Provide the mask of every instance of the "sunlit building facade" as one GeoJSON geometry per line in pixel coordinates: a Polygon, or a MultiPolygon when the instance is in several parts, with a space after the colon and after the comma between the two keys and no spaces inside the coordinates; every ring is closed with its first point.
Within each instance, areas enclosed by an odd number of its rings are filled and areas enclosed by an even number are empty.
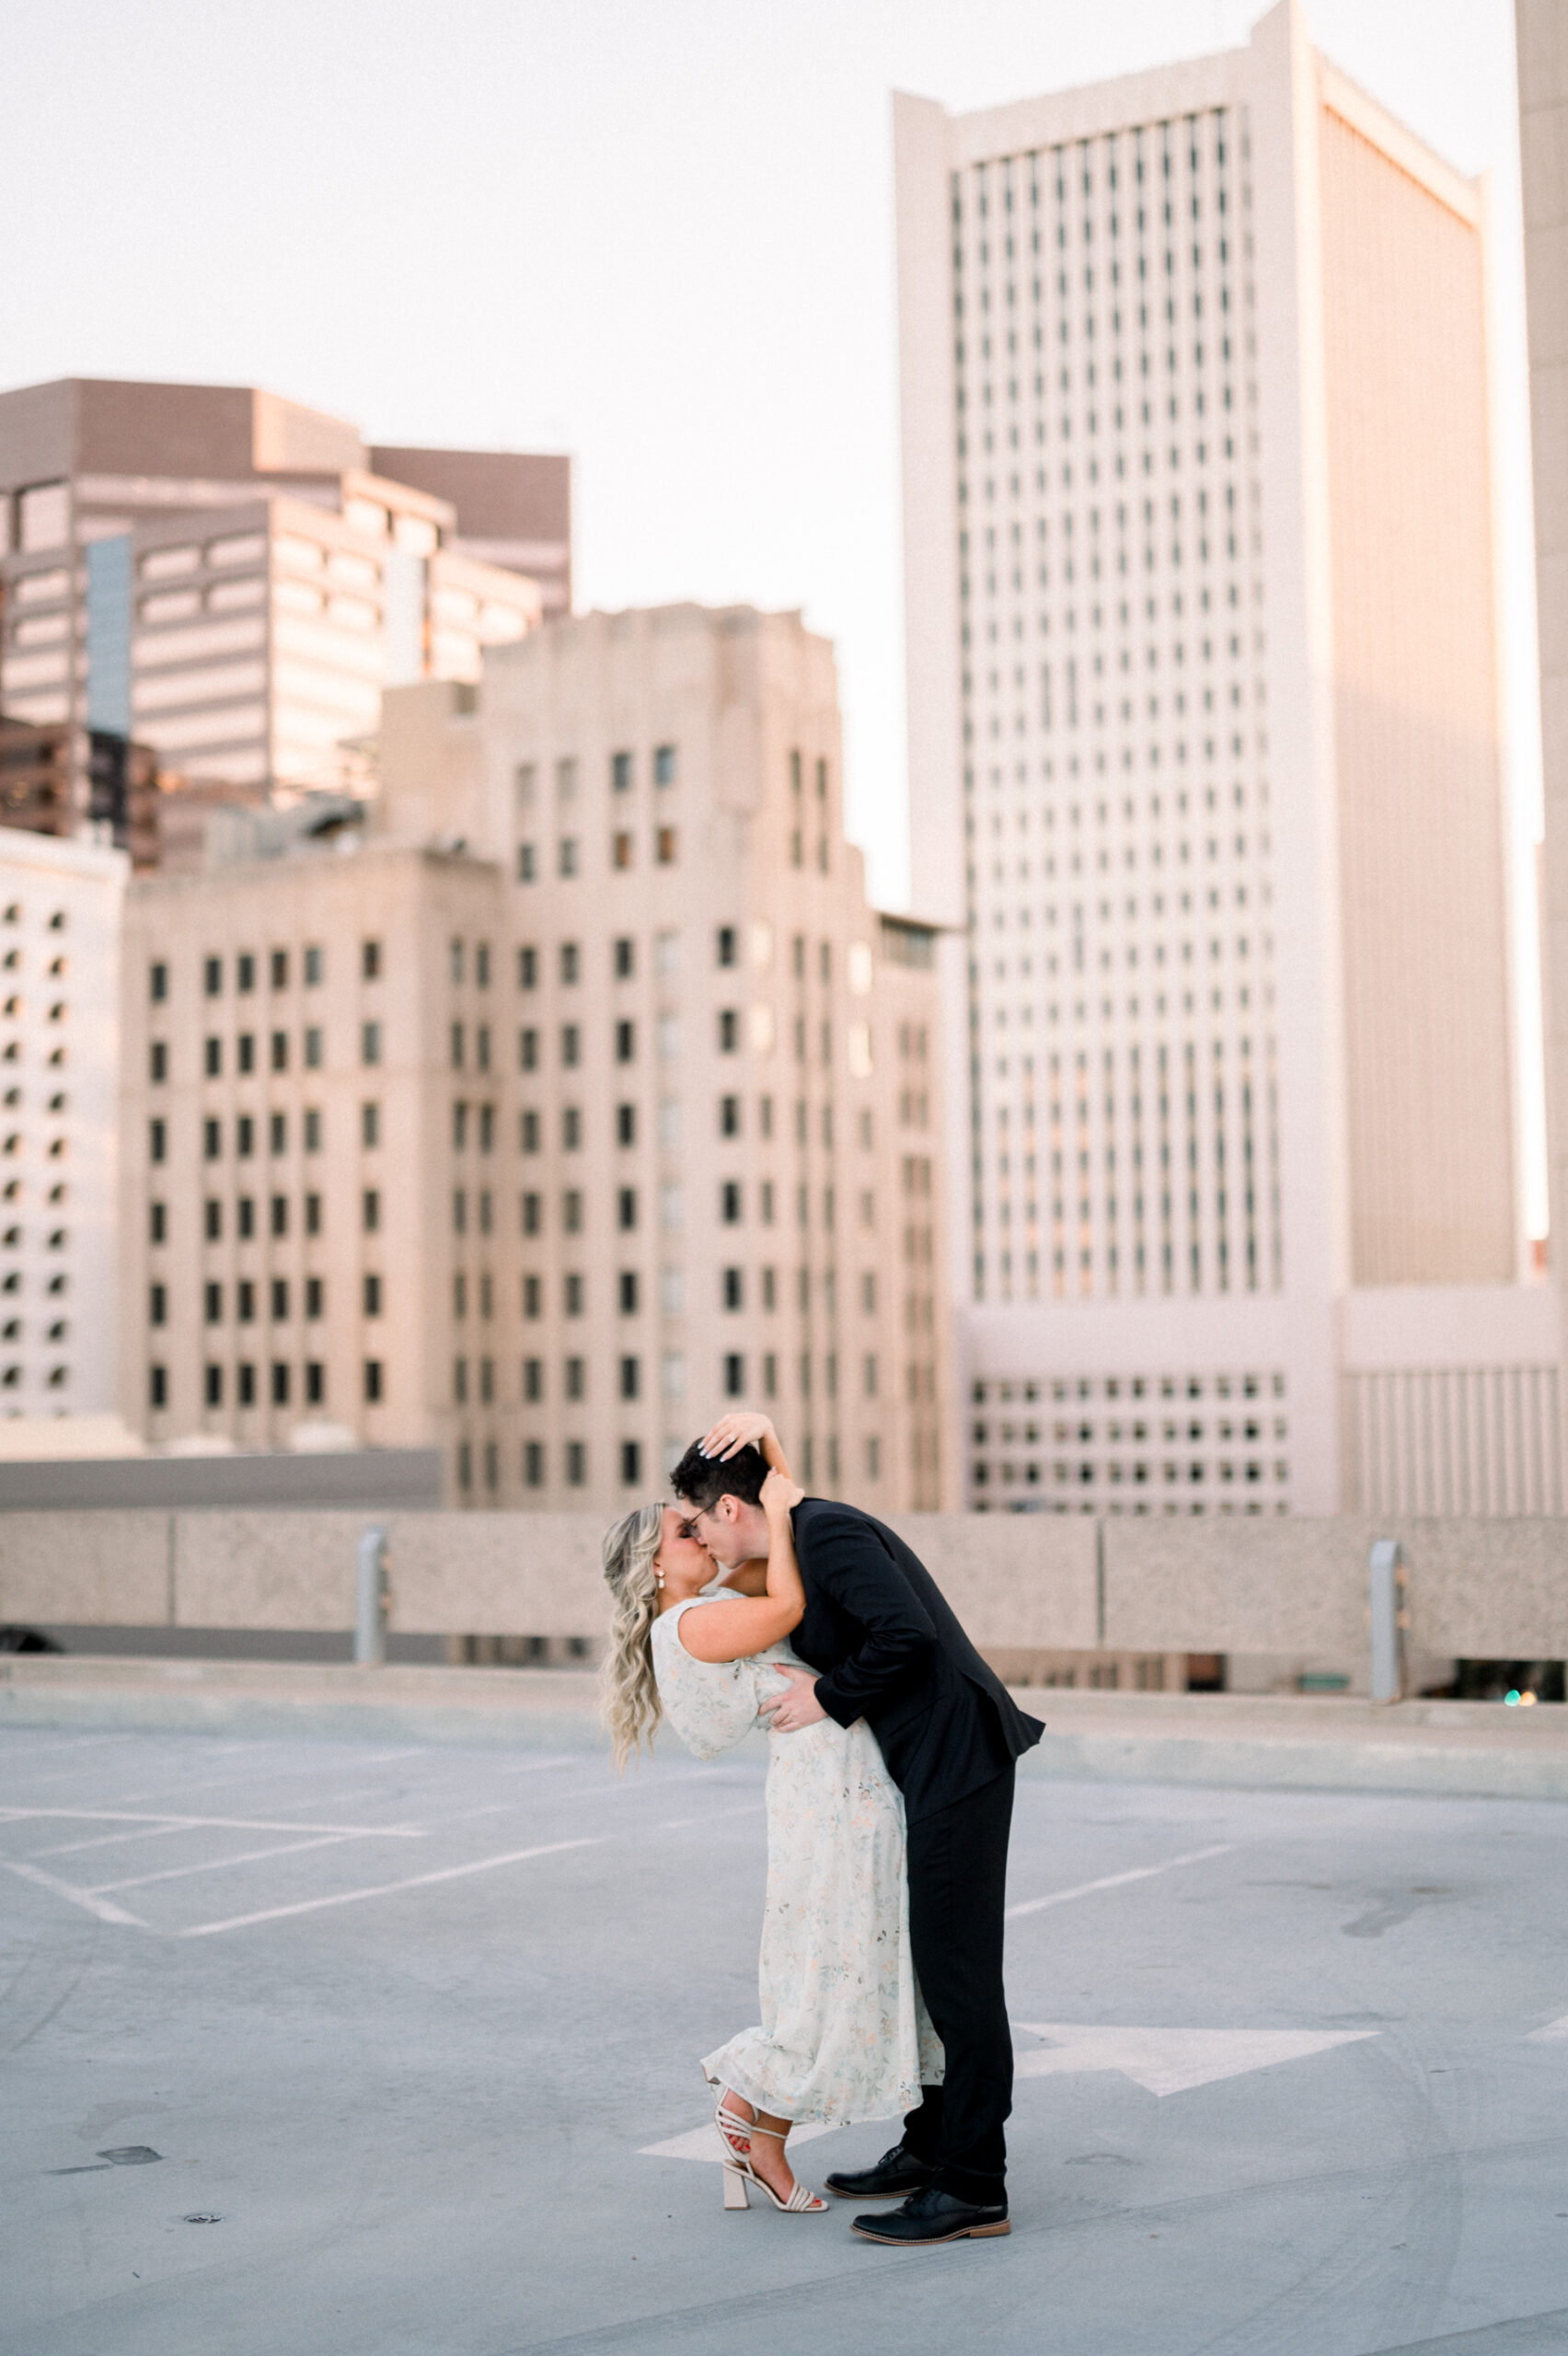
{"type": "Polygon", "coordinates": [[[1562,1500],[1551,1303],[1522,1276],[1508,978],[1482,196],[1314,51],[1294,0],[1282,0],[1239,51],[963,118],[913,98],[895,102],[915,903],[964,928],[947,997],[948,1068],[963,1084],[950,1142],[972,1502],[983,1506],[1136,1511],[1537,1510],[1562,1500]]]}

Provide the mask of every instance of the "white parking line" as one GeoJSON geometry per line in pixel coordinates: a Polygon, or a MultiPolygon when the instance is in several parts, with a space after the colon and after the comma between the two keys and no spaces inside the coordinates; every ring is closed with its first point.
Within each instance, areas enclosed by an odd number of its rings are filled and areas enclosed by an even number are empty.
{"type": "Polygon", "coordinates": [[[231,1829],[255,1831],[379,1834],[400,1837],[420,1837],[423,1828],[407,1826],[374,1827],[310,1823],[295,1820],[272,1820],[182,1815],[171,1812],[135,1812],[106,1808],[33,1808],[0,1807],[0,1824],[41,1819],[111,1822],[185,1829],[231,1829]]]}
{"type": "Polygon", "coordinates": [[[237,1865],[320,1849],[367,1836],[345,1833],[332,1833],[213,1859],[96,1886],[82,1891],[83,1896],[93,1896],[220,1870],[237,1865]]]}
{"type": "Polygon", "coordinates": [[[591,1845],[602,1845],[607,1835],[544,1844],[424,1874],[391,1884],[363,1888],[188,1928],[174,1934],[185,1938],[211,1935],[260,1923],[442,1883],[539,1857],[591,1845]]]}
{"type": "Polygon", "coordinates": [[[147,1928],[143,1920],[108,1900],[85,1891],[24,1862],[0,1861],[6,1870],[57,1895],[107,1923],[140,1928],[147,1928]]]}
{"type": "Polygon", "coordinates": [[[1098,1892],[1161,1875],[1179,1867],[1231,1852],[1235,1844],[1220,1843],[1171,1858],[1163,1863],[1101,1877],[1090,1882],[1008,1907],[1005,1911],[1007,1920],[1016,1919],[1098,1892]]]}

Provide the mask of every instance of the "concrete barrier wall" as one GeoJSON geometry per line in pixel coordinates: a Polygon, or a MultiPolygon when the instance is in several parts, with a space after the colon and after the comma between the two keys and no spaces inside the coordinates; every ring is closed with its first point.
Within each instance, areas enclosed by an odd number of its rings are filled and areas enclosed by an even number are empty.
{"type": "MultiPolygon", "coordinates": [[[[912,1516],[900,1523],[981,1646],[1306,1656],[1349,1661],[1365,1651],[1366,1558],[1375,1537],[1400,1537],[1411,1565],[1412,1646],[1431,1656],[1568,1657],[1568,1520],[1378,1522],[1350,1519],[1258,1520],[912,1516]]],[[[349,1512],[15,1513],[0,1519],[0,1623],[340,1631],[353,1624],[355,1542],[367,1517],[349,1512]]],[[[390,1537],[394,1628],[408,1634],[569,1636],[600,1634],[607,1617],[596,1519],[587,1516],[411,1513],[384,1517],[390,1537]]]]}

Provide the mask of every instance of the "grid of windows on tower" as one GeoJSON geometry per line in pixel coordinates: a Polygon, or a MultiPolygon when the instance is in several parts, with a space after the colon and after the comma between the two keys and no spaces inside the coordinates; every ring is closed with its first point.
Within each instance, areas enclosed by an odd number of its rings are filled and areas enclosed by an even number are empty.
{"type": "Polygon", "coordinates": [[[0,1414],[19,1414],[29,1389],[47,1393],[47,1412],[64,1411],[74,1371],[68,1357],[71,1223],[68,1052],[62,1031],[69,1017],[67,911],[7,900],[0,909],[0,1414]],[[40,929],[42,938],[29,942],[24,933],[29,925],[40,929]],[[31,1179],[23,1174],[30,1161],[37,1169],[31,1179]]]}
{"type": "Polygon", "coordinates": [[[1278,1371],[974,1381],[971,1387],[970,1467],[976,1510],[1113,1514],[1264,1514],[1288,1511],[1290,1478],[1286,1377],[1278,1371]]]}
{"type": "Polygon", "coordinates": [[[953,292],[967,869],[974,1291],[981,1301],[1275,1290],[1282,1282],[1251,239],[1246,133],[1226,109],[969,167],[951,177],[953,292]]]}

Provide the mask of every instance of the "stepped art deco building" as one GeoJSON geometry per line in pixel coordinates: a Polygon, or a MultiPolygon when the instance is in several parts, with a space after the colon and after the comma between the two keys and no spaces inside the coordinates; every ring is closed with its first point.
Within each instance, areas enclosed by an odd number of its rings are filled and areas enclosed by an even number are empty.
{"type": "Polygon", "coordinates": [[[121,1182],[121,1388],[126,1415],[151,1441],[286,1446],[302,1424],[337,1424],[363,1444],[441,1446],[456,1503],[614,1510],[658,1492],[670,1463],[729,1402],[772,1404],[803,1480],[881,1511],[940,1510],[954,1494],[933,929],[868,906],[860,855],[844,839],[839,725],[833,651],[793,615],[683,606],[560,619],[487,655],[478,685],[432,680],[386,693],[370,824],[134,884],[127,898],[121,1182]]]}
{"type": "Polygon", "coordinates": [[[953,1241],[971,1503],[1063,1510],[1542,1512],[1563,1505],[1556,1320],[1549,1287],[1524,1280],[1509,977],[1488,375],[1485,197],[1314,51],[1295,0],[1282,0],[1237,51],[963,117],[914,97],[894,101],[915,905],[955,926],[944,998],[953,1241]]]}

